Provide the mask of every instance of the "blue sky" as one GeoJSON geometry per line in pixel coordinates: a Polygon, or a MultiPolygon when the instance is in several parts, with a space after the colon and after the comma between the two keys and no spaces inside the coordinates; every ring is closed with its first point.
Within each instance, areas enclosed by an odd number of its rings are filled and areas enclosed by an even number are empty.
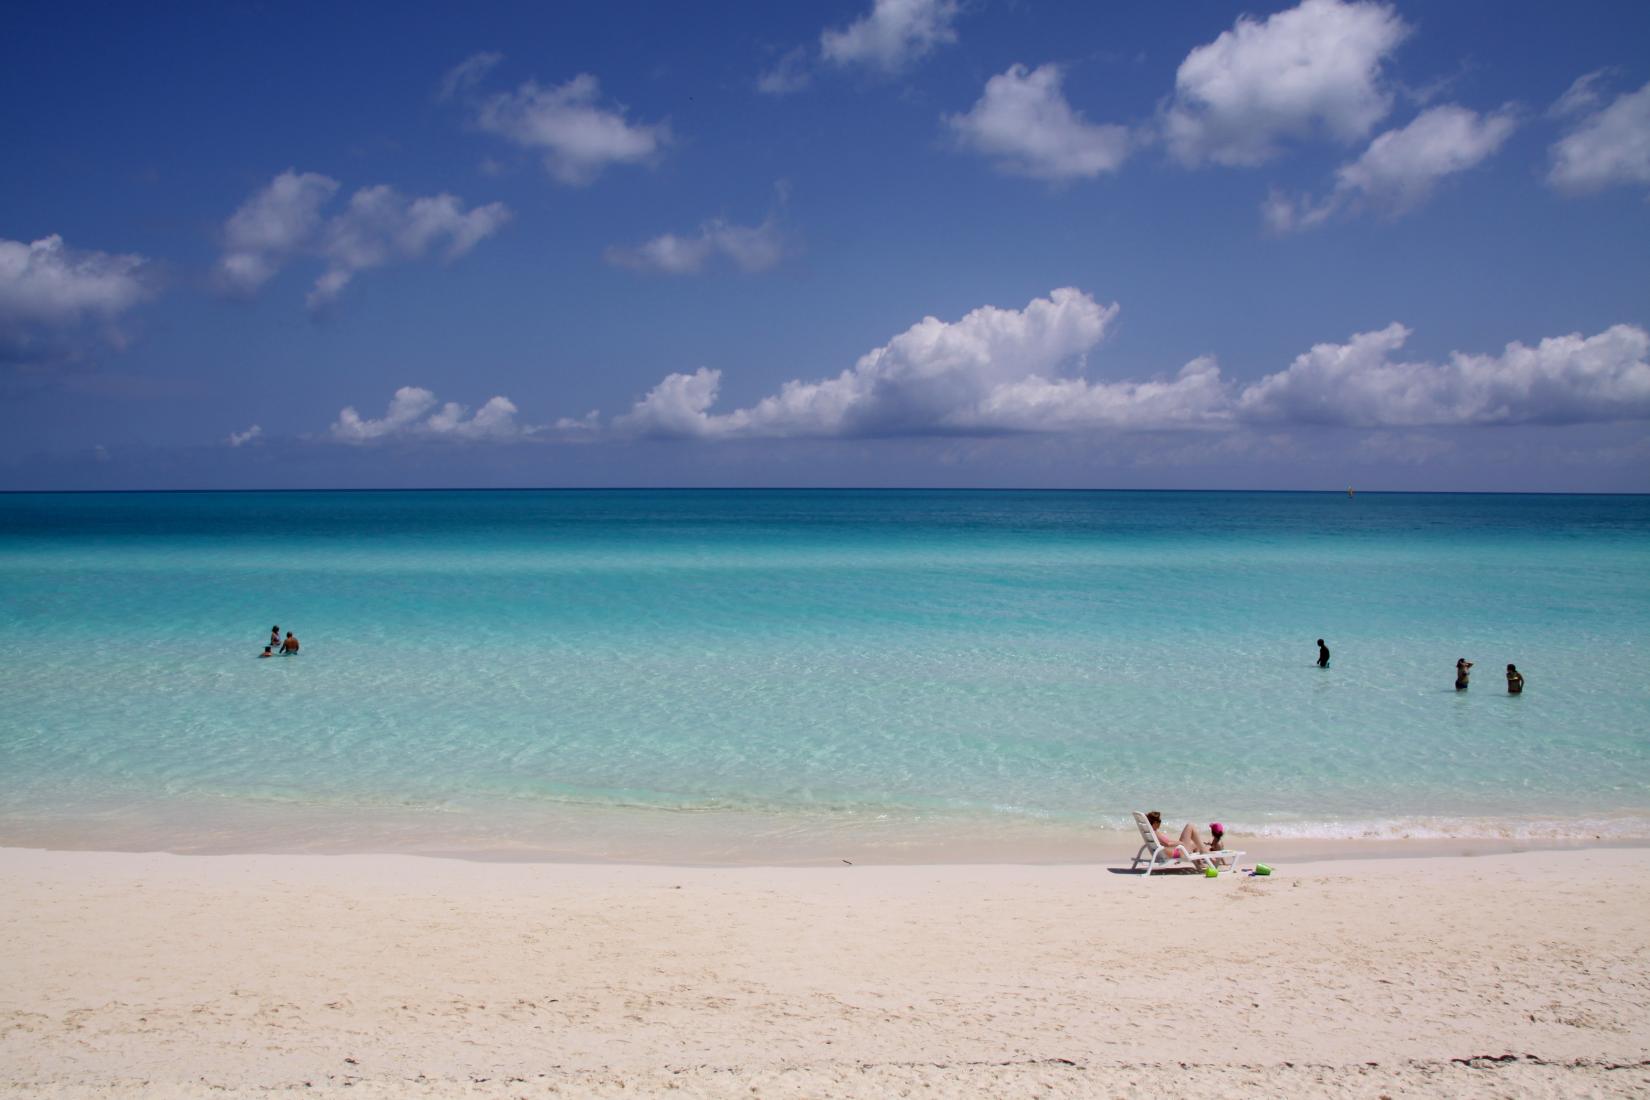
{"type": "Polygon", "coordinates": [[[1650,8],[1640,3],[1107,4],[977,0],[856,0],[816,4],[308,5],[15,5],[0,50],[0,488],[168,488],[546,485],[793,485],[1650,490],[1650,8]]]}

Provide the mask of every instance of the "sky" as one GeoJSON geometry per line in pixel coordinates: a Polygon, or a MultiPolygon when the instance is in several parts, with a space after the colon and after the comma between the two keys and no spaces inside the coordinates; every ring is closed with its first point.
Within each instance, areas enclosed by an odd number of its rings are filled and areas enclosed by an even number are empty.
{"type": "Polygon", "coordinates": [[[606,486],[805,486],[1650,491],[1650,4],[1627,2],[1098,3],[1033,0],[822,0],[816,3],[303,4],[103,5],[67,2],[13,4],[0,62],[0,489],[606,486]]]}

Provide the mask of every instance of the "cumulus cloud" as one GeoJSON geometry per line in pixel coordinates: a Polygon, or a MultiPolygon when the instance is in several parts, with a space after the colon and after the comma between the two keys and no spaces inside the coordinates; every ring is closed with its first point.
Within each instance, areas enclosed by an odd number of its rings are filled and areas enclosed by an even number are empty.
{"type": "Polygon", "coordinates": [[[772,217],[755,226],[742,226],[718,218],[705,222],[696,235],[688,236],[667,233],[634,247],[609,247],[604,256],[610,264],[636,270],[682,275],[699,273],[715,257],[724,257],[745,272],[759,272],[776,266],[784,256],[786,242],[776,222],[772,217]]]}
{"type": "Polygon", "coordinates": [[[1251,167],[1275,156],[1282,140],[1307,138],[1321,133],[1344,143],[1363,138],[1391,110],[1392,94],[1383,81],[1382,65],[1411,31],[1393,9],[1381,3],[1305,0],[1297,7],[1259,21],[1245,15],[1213,42],[1193,49],[1177,70],[1175,89],[1163,118],[1170,152],[1190,167],[1206,162],[1251,167]]]}
{"type": "Polygon", "coordinates": [[[215,271],[220,288],[243,295],[255,292],[294,254],[306,248],[315,239],[322,220],[320,210],[339,189],[338,181],[316,173],[299,173],[291,169],[277,175],[270,184],[247,200],[226,222],[223,232],[224,253],[215,271]]]}
{"type": "MultiPolygon", "coordinates": [[[[1574,194],[1595,192],[1613,185],[1650,185],[1650,82],[1635,92],[1621,94],[1609,106],[1583,114],[1568,133],[1550,148],[1552,164],[1546,179],[1555,189],[1574,194]]],[[[1565,98],[1573,110],[1584,110],[1598,99],[1591,82],[1600,74],[1589,74],[1581,95],[1574,85],[1565,98]]]]}
{"type": "Polygon", "coordinates": [[[609,426],[615,434],[720,440],[746,438],[818,438],[1165,430],[1269,429],[1316,425],[1393,429],[1518,424],[1569,424],[1650,418],[1650,332],[1621,324],[1589,338],[1576,334],[1545,339],[1533,347],[1512,342],[1498,355],[1455,353],[1444,363],[1405,360],[1398,354],[1411,333],[1400,324],[1314,347],[1284,369],[1247,384],[1227,380],[1212,356],[1197,357],[1172,374],[1141,380],[1113,380],[1085,377],[1086,357],[1100,342],[1118,311],[1073,288],[1061,288],[1017,311],[984,306],[951,323],[928,317],[831,379],[787,381],[777,392],[745,408],[714,412],[723,376],[713,368],[669,374],[609,426]]]}
{"type": "Polygon", "coordinates": [[[1105,428],[1137,430],[1201,428],[1226,421],[1230,390],[1213,356],[1188,361],[1173,377],[1143,381],[1094,381],[1082,378],[1051,378],[1035,376],[994,388],[974,409],[960,411],[955,421],[965,427],[988,431],[1050,432],[1105,428]]]}
{"type": "Polygon", "coordinates": [[[1516,112],[1510,106],[1485,116],[1458,105],[1441,105],[1426,110],[1407,125],[1378,135],[1359,158],[1339,168],[1334,191],[1320,199],[1304,196],[1293,198],[1274,190],[1263,205],[1263,216],[1270,227],[1279,232],[1316,227],[1347,205],[1362,204],[1395,216],[1421,205],[1443,179],[1471,169],[1498,151],[1517,126],[1516,112]]]}
{"type": "Polygon", "coordinates": [[[503,226],[512,215],[505,205],[497,202],[466,210],[460,200],[448,194],[409,199],[385,184],[361,189],[353,194],[342,212],[325,219],[322,209],[339,190],[338,182],[320,174],[285,171],[244,203],[224,225],[225,251],[215,271],[220,288],[250,295],[297,255],[323,258],[327,265],[307,298],[312,309],[332,303],[358,272],[396,261],[420,258],[441,242],[443,258],[450,261],[462,255],[503,226]]]}
{"type": "MultiPolygon", "coordinates": [[[[616,430],[633,434],[715,438],[797,436],[861,436],[1022,430],[1010,422],[1003,389],[1035,379],[1054,381],[1098,343],[1116,310],[1073,288],[1061,288],[1017,311],[984,306],[951,323],[929,316],[835,377],[817,382],[792,381],[754,406],[725,413],[711,413],[720,385],[720,371],[705,368],[669,376],[613,423],[616,430]]],[[[1041,395],[1029,392],[1024,400],[1037,401],[1041,395]]]]}
{"type": "Polygon", "coordinates": [[[261,438],[263,431],[260,425],[254,424],[243,431],[231,433],[225,441],[230,447],[237,448],[261,438]]]}
{"type": "Polygon", "coordinates": [[[318,241],[318,250],[329,264],[307,299],[313,309],[332,302],[357,273],[395,260],[420,258],[436,243],[444,240],[443,257],[449,261],[463,255],[504,225],[511,216],[507,207],[497,202],[465,211],[459,199],[447,194],[410,200],[384,185],[357,190],[343,212],[328,221],[318,241]]]}
{"type": "Polygon", "coordinates": [[[455,402],[440,403],[430,390],[408,386],[396,390],[383,418],[374,419],[361,417],[353,406],[344,407],[330,429],[331,439],[356,445],[395,440],[446,440],[466,442],[507,442],[529,437],[537,429],[516,423],[517,407],[505,396],[493,396],[472,414],[468,408],[455,402]]]}
{"type": "Polygon", "coordinates": [[[112,327],[116,320],[155,291],[148,260],[140,255],[74,250],[65,245],[61,237],[54,234],[29,243],[0,238],[0,357],[22,360],[49,353],[82,324],[102,323],[105,337],[119,342],[121,334],[112,327]]]}
{"type": "Polygon", "coordinates": [[[1244,389],[1236,403],[1238,417],[1249,421],[1384,427],[1503,424],[1564,424],[1650,418],[1650,333],[1636,326],[1618,325],[1590,338],[1577,334],[1542,339],[1534,348],[1514,341],[1499,356],[1455,352],[1446,363],[1411,362],[1397,358],[1411,331],[1396,322],[1378,331],[1357,334],[1344,344],[1322,343],[1296,358],[1290,366],[1244,389]]]}
{"type": "Polygon", "coordinates": [[[1441,178],[1470,169],[1498,151],[1517,125],[1515,113],[1509,106],[1486,116],[1457,105],[1442,105],[1428,109],[1405,127],[1380,134],[1357,160],[1339,169],[1338,186],[1344,190],[1361,194],[1378,205],[1400,213],[1422,203],[1441,178]]]}
{"type": "Polygon", "coordinates": [[[1117,170],[1129,154],[1131,142],[1128,129],[1120,125],[1090,123],[1066,101],[1061,89],[1062,71],[1051,63],[1031,71],[1018,63],[987,82],[983,95],[967,114],[948,116],[946,121],[962,146],[993,158],[1004,171],[1054,181],[1093,177],[1117,170]]]}
{"type": "Polygon", "coordinates": [[[590,184],[611,164],[651,164],[672,140],[669,123],[631,124],[622,106],[602,106],[598,78],[582,73],[563,85],[546,88],[529,79],[513,92],[495,94],[476,105],[475,125],[524,148],[542,152],[547,172],[557,181],[574,187],[590,184]]]}
{"type": "Polygon", "coordinates": [[[148,261],[141,255],[72,250],[55,234],[29,243],[0,239],[0,324],[72,325],[89,318],[111,319],[130,309],[150,293],[145,270],[148,261]]]}
{"type": "Polygon", "coordinates": [[[843,29],[825,29],[820,37],[821,53],[824,59],[839,66],[862,65],[887,73],[895,73],[941,46],[955,42],[958,36],[952,25],[960,10],[958,0],[875,0],[872,10],[843,29]]]}

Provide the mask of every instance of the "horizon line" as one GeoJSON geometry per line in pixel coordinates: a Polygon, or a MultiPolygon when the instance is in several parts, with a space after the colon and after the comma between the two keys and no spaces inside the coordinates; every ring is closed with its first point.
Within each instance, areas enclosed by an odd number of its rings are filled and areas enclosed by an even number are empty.
{"type": "Polygon", "coordinates": [[[212,488],[42,488],[0,489],[0,495],[26,495],[308,493],[564,492],[569,493],[624,492],[879,492],[986,493],[1205,493],[1374,495],[1619,496],[1650,496],[1650,491],[1604,490],[1544,490],[1534,491],[1443,489],[1389,489],[1207,488],[979,486],[671,486],[615,485],[607,486],[415,486],[212,488]]]}

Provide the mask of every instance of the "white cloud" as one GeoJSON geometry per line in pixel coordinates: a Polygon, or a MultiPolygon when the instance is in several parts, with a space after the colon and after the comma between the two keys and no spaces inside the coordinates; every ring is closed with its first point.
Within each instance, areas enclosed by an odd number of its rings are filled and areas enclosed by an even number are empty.
{"type": "Polygon", "coordinates": [[[362,418],[353,406],[343,408],[329,431],[335,441],[353,444],[362,444],[393,440],[447,440],[469,442],[504,442],[526,438],[538,429],[516,423],[517,408],[507,397],[493,396],[471,415],[467,407],[454,402],[440,403],[431,391],[418,387],[402,387],[395,392],[384,417],[377,419],[362,418]]]}
{"type": "MultiPolygon", "coordinates": [[[[612,425],[625,433],[709,438],[910,434],[1024,429],[1005,420],[1019,415],[1014,400],[999,392],[1032,380],[1053,381],[1061,370],[1075,365],[1099,342],[1117,307],[1100,305],[1081,291],[1064,287],[1016,312],[986,305],[949,324],[929,316],[834,378],[816,382],[792,381],[754,406],[726,413],[711,413],[720,383],[720,371],[703,368],[692,374],[671,374],[612,425]]],[[[1019,402],[1039,400],[1040,395],[1028,392],[1019,402]]]]}
{"type": "Polygon", "coordinates": [[[446,73],[438,89],[437,98],[444,101],[473,90],[503,59],[503,55],[496,52],[478,52],[468,57],[446,73]]]}
{"type": "Polygon", "coordinates": [[[114,325],[119,317],[155,292],[148,261],[140,255],[71,250],[56,234],[28,243],[0,238],[0,359],[21,361],[63,354],[66,340],[72,343],[75,329],[86,323],[102,324],[102,337],[119,345],[124,339],[114,325]]]}
{"type": "MultiPolygon", "coordinates": [[[[1615,185],[1650,185],[1650,82],[1637,91],[1620,95],[1609,106],[1581,117],[1569,132],[1551,147],[1552,164],[1547,180],[1554,188],[1571,193],[1593,192],[1615,185]]],[[[1585,104],[1586,96],[1575,97],[1577,103],[1585,104]]],[[[1574,85],[1566,100],[1576,91],[1574,85]]]]}
{"type": "Polygon", "coordinates": [[[703,224],[697,236],[682,236],[667,233],[633,248],[609,247],[604,255],[609,263],[638,270],[675,274],[697,274],[714,257],[723,255],[743,271],[754,272],[770,269],[779,263],[785,252],[784,238],[773,218],[755,226],[741,226],[722,219],[713,219],[703,224]]]}
{"type": "Polygon", "coordinates": [[[1382,78],[1382,64],[1411,31],[1391,8],[1379,3],[1305,0],[1297,7],[1259,21],[1245,15],[1213,42],[1193,49],[1178,68],[1175,91],[1163,118],[1169,148],[1184,164],[1195,166],[1206,161],[1235,166],[1257,165],[1277,154],[1280,140],[1308,138],[1320,132],[1345,143],[1362,138],[1389,112],[1393,99],[1382,78]]]}
{"type": "Polygon", "coordinates": [[[1102,339],[1119,307],[1101,305],[1078,289],[1061,288],[1017,311],[984,306],[951,323],[928,317],[832,379],[786,382],[773,394],[745,408],[715,413],[722,372],[709,368],[669,375],[609,426],[614,434],[708,439],[895,436],[1217,429],[1330,425],[1377,429],[1519,424],[1566,424],[1650,419],[1650,332],[1621,324],[1589,338],[1576,334],[1545,339],[1533,347],[1514,342],[1497,355],[1455,353],[1444,363],[1402,360],[1397,354],[1410,334],[1402,324],[1353,336],[1346,344],[1320,343],[1283,370],[1246,384],[1226,380],[1212,356],[1198,357],[1170,376],[1141,380],[1096,380],[1084,376],[1085,357],[1102,339]]]}
{"type": "Polygon", "coordinates": [[[1270,230],[1279,234],[1312,228],[1322,224],[1339,210],[1342,196],[1336,191],[1321,199],[1316,199],[1309,194],[1292,196],[1275,187],[1269,192],[1261,207],[1263,221],[1270,230]]]}
{"type": "Polygon", "coordinates": [[[1608,70],[1599,69],[1577,78],[1566,91],[1548,110],[1548,117],[1566,118],[1594,110],[1601,101],[1599,85],[1608,74],[1608,70]]]}
{"type": "Polygon", "coordinates": [[[236,448],[259,439],[264,434],[260,425],[254,424],[243,431],[231,433],[226,439],[226,443],[231,447],[236,448]]]}
{"type": "Polygon", "coordinates": [[[967,114],[948,116],[946,122],[965,147],[995,159],[1004,171],[1053,181],[1094,177],[1117,169],[1130,154],[1130,133],[1124,126],[1090,123],[1071,107],[1061,92],[1061,68],[1048,63],[1032,71],[1017,63],[987,82],[983,95],[967,114]]]}
{"type": "Polygon", "coordinates": [[[390,187],[381,185],[356,191],[344,212],[329,220],[317,243],[318,251],[329,263],[307,300],[312,308],[323,306],[335,299],[356,273],[397,260],[420,258],[438,241],[445,239],[444,258],[449,261],[462,255],[503,226],[511,216],[507,207],[497,202],[465,211],[459,199],[447,194],[409,200],[390,187]]]}
{"type": "Polygon", "coordinates": [[[951,419],[964,426],[993,431],[1047,432],[1111,428],[1115,429],[1192,428],[1218,424],[1228,418],[1229,390],[1213,357],[1200,357],[1185,364],[1171,379],[1108,382],[1036,376],[995,388],[975,409],[963,411],[951,419]]]}
{"type": "Polygon", "coordinates": [[[459,199],[447,194],[409,199],[384,184],[355,191],[342,212],[324,220],[322,209],[338,190],[340,184],[325,176],[288,170],[244,203],[226,223],[224,233],[225,252],[216,269],[220,287],[244,294],[254,292],[295,256],[322,257],[328,264],[307,298],[312,309],[330,304],[359,272],[395,261],[422,258],[437,242],[445,240],[444,259],[454,260],[500,229],[512,216],[506,205],[495,202],[466,211],[459,199]]]}
{"type": "Polygon", "coordinates": [[[1515,113],[1509,106],[1486,116],[1455,104],[1429,108],[1405,127],[1381,133],[1358,159],[1338,171],[1338,189],[1360,194],[1379,206],[1397,213],[1408,210],[1423,202],[1442,178],[1468,170],[1496,152],[1517,127],[1515,113]]]}
{"type": "Polygon", "coordinates": [[[598,102],[600,92],[598,78],[582,73],[561,86],[546,89],[533,81],[524,82],[515,92],[495,94],[478,105],[475,124],[522,147],[543,152],[545,167],[552,177],[565,184],[577,186],[591,183],[611,164],[648,164],[672,141],[668,123],[630,124],[622,107],[602,107],[598,102]]]}
{"type": "Polygon", "coordinates": [[[820,42],[823,59],[838,65],[864,65],[889,73],[896,72],[940,46],[956,42],[957,36],[952,24],[960,11],[958,0],[875,0],[872,10],[841,30],[827,29],[822,32],[820,42]]]}
{"type": "Polygon", "coordinates": [[[68,249],[60,236],[54,234],[30,243],[0,239],[0,324],[8,328],[27,325],[71,326],[89,318],[112,319],[139,303],[152,289],[144,269],[149,261],[138,255],[68,249]]]}
{"type": "Polygon", "coordinates": [[[226,222],[223,233],[225,251],[216,269],[217,282],[222,289],[248,295],[266,283],[292,255],[304,249],[313,241],[321,224],[321,209],[339,189],[338,181],[316,173],[298,173],[290,168],[276,176],[266,187],[246,201],[226,222]]]}
{"type": "Polygon", "coordinates": [[[786,95],[802,90],[811,82],[808,53],[805,47],[797,47],[782,55],[774,67],[759,76],[756,85],[758,91],[770,95],[786,95]]]}
{"type": "Polygon", "coordinates": [[[1650,333],[1636,326],[1618,325],[1590,338],[1575,334],[1544,339],[1533,348],[1514,341],[1498,356],[1454,352],[1447,363],[1407,362],[1395,359],[1411,332],[1397,322],[1381,330],[1354,335],[1346,344],[1320,344],[1296,358],[1288,368],[1243,389],[1235,411],[1244,420],[1382,427],[1537,423],[1562,424],[1650,418],[1650,333]]]}
{"type": "Polygon", "coordinates": [[[1485,116],[1458,105],[1441,105],[1427,109],[1407,125],[1378,135],[1359,158],[1339,168],[1335,189],[1321,200],[1303,196],[1294,199],[1274,189],[1262,206],[1263,216],[1270,227],[1279,232],[1316,227],[1350,204],[1365,204],[1395,217],[1422,204],[1442,179],[1471,169],[1498,151],[1517,126],[1516,112],[1510,106],[1485,116]]]}

